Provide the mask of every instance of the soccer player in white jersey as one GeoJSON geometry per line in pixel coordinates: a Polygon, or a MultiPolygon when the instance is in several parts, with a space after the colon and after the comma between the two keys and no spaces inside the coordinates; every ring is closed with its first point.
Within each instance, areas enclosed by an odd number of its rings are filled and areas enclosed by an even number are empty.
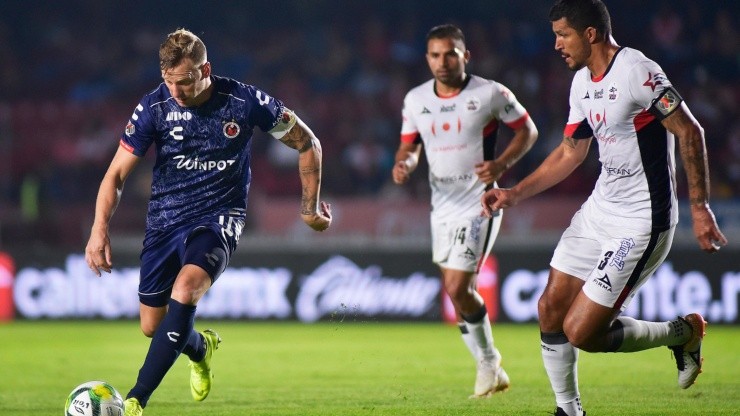
{"type": "Polygon", "coordinates": [[[706,324],[701,314],[693,313],[670,322],[646,322],[619,315],[641,286],[664,260],[670,249],[677,219],[674,137],[678,137],[680,152],[687,177],[693,230],[701,248],[711,254],[728,242],[717,225],[709,204],[709,175],[703,130],[661,68],[637,50],[619,46],[611,35],[610,15],[601,0],[558,0],[550,12],[556,47],[570,70],[576,71],[570,93],[570,112],[563,141],[534,172],[510,189],[489,190],[481,200],[486,213],[510,207],[562,181],[583,161],[593,137],[598,143],[601,172],[593,191],[565,231],[553,255],[548,282],[538,304],[542,357],[557,402],[556,415],[583,415],[578,386],[577,367],[578,349],[590,352],[633,352],[666,345],[673,350],[678,370],[678,385],[685,389],[693,384],[702,367],[701,346],[706,324]]]}
{"type": "Polygon", "coordinates": [[[141,255],[141,274],[139,289],[141,330],[152,340],[136,381],[125,400],[125,416],[141,416],[151,396],[180,354],[188,356],[191,368],[190,381],[192,398],[201,402],[209,395],[212,384],[211,360],[222,339],[212,330],[194,331],[196,305],[223,272],[236,248],[244,224],[251,175],[250,166],[252,135],[256,127],[298,151],[298,167],[303,190],[300,213],[304,222],[315,231],[324,231],[331,225],[330,205],[319,201],[322,162],[320,142],[306,125],[279,100],[253,86],[213,74],[204,43],[190,31],[180,29],[168,35],[158,51],[163,82],[140,101],[128,122],[120,140],[120,145],[100,186],[95,211],[95,218],[85,256],[90,269],[98,275],[111,271],[112,257],[108,228],[110,219],[118,205],[125,180],[153,144],[156,150],[145,238],[141,255]]]}
{"type": "Polygon", "coordinates": [[[494,345],[490,322],[484,302],[476,289],[475,281],[479,266],[491,251],[501,222],[500,212],[490,219],[481,215],[479,201],[486,188],[496,186],[496,180],[528,151],[537,138],[537,129],[525,109],[505,86],[497,82],[466,73],[465,68],[471,54],[466,48],[463,32],[456,26],[447,24],[432,28],[427,37],[427,62],[434,78],[409,91],[404,101],[401,141],[396,154],[392,174],[395,184],[404,184],[417,166],[420,152],[423,146],[429,166],[429,178],[432,195],[431,225],[433,244],[433,261],[440,267],[444,288],[454,305],[463,339],[477,363],[477,373],[473,397],[486,397],[509,388],[509,378],[501,366],[501,355],[494,345]],[[496,136],[501,122],[514,131],[513,139],[500,155],[495,155],[496,136]]]}

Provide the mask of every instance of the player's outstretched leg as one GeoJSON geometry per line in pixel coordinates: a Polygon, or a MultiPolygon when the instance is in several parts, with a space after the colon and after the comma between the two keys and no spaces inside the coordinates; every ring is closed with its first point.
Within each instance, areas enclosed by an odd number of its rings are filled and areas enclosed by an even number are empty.
{"type": "Polygon", "coordinates": [[[682,318],[678,317],[692,328],[692,334],[689,340],[685,344],[669,347],[673,352],[677,364],[678,374],[678,386],[685,390],[695,383],[695,380],[702,371],[702,366],[703,358],[701,355],[701,344],[706,332],[706,322],[702,316],[698,313],[692,313],[682,318]]]}
{"type": "Polygon", "coordinates": [[[131,397],[124,401],[124,416],[143,416],[143,409],[138,401],[135,397],[131,397]]]}
{"type": "Polygon", "coordinates": [[[204,358],[198,362],[190,361],[191,375],[190,379],[191,393],[194,400],[199,401],[203,401],[208,395],[211,389],[213,374],[211,370],[211,361],[214,351],[217,350],[222,340],[216,332],[210,329],[207,329],[200,333],[204,339],[205,353],[204,358]]]}

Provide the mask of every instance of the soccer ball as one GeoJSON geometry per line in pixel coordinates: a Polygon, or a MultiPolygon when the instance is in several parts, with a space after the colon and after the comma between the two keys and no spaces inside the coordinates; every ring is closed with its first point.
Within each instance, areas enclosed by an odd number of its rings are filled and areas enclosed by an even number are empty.
{"type": "Polygon", "coordinates": [[[123,416],[124,412],[124,405],[122,397],[114,387],[103,381],[88,381],[74,388],[68,396],[66,400],[65,409],[65,416],[123,416]]]}

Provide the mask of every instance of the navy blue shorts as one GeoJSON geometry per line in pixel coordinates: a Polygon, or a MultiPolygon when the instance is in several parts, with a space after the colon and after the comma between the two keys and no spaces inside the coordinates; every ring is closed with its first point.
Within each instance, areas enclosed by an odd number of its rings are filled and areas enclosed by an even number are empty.
{"type": "Polygon", "coordinates": [[[153,307],[165,306],[169,300],[174,282],[184,264],[194,264],[204,269],[210,275],[213,284],[228,264],[232,254],[236,248],[244,222],[241,218],[222,215],[211,220],[192,224],[186,224],[170,230],[147,232],[140,258],[141,262],[139,289],[139,298],[141,303],[153,307]]]}

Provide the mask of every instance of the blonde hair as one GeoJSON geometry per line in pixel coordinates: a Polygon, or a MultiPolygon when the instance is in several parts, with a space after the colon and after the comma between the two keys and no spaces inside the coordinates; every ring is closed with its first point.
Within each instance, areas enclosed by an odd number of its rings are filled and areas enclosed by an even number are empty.
{"type": "Polygon", "coordinates": [[[190,59],[197,65],[204,64],[207,60],[207,53],[205,45],[198,36],[186,29],[180,28],[168,35],[166,39],[160,46],[159,50],[160,70],[165,71],[178,65],[185,57],[190,59]]]}

